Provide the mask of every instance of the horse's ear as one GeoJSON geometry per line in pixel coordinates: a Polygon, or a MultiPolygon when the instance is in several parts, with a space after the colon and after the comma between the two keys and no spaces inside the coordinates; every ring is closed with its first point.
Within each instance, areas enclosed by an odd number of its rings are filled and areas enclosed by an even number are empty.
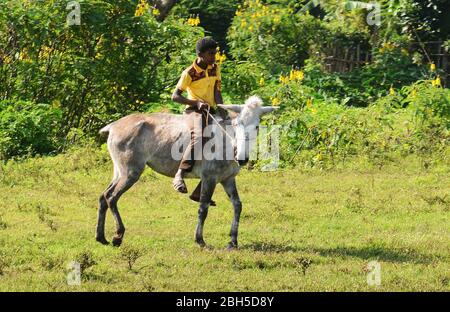
{"type": "Polygon", "coordinates": [[[222,108],[234,113],[238,114],[242,111],[243,107],[243,105],[230,105],[218,104],[218,107],[222,108]]]}
{"type": "Polygon", "coordinates": [[[260,108],[261,110],[261,114],[264,114],[273,112],[275,110],[279,109],[279,106],[265,106],[260,108]]]}

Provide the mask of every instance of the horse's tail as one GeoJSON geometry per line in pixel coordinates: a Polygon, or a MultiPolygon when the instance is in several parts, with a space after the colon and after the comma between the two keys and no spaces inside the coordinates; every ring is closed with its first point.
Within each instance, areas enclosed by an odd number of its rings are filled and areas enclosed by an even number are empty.
{"type": "Polygon", "coordinates": [[[111,129],[111,127],[113,123],[111,123],[101,129],[99,131],[100,134],[104,135],[108,135],[111,129]]]}

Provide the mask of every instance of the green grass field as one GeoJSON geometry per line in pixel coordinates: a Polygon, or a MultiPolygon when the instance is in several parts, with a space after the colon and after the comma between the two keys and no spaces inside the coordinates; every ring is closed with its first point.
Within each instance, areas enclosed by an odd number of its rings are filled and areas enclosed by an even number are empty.
{"type": "MultiPolygon", "coordinates": [[[[329,171],[292,169],[273,172],[242,171],[237,180],[244,209],[240,224],[239,251],[226,252],[233,211],[222,188],[218,187],[214,198],[219,206],[210,208],[204,233],[209,249],[200,249],[194,242],[194,233],[197,217],[197,204],[172,190],[171,179],[157,175],[147,168],[140,181],[119,200],[119,208],[127,230],[122,247],[102,246],[94,240],[98,197],[110,181],[112,169],[107,153],[84,148],[68,154],[2,165],[0,175],[0,291],[450,291],[450,176],[448,167],[430,168],[425,172],[413,159],[379,169],[337,169],[329,171]],[[80,287],[67,285],[68,263],[77,259],[84,268],[80,287]],[[376,260],[381,264],[381,286],[369,286],[367,282],[368,262],[376,260]]],[[[114,230],[113,218],[108,210],[107,221],[107,238],[111,240],[114,230]]],[[[187,182],[191,191],[198,180],[187,182]]]]}

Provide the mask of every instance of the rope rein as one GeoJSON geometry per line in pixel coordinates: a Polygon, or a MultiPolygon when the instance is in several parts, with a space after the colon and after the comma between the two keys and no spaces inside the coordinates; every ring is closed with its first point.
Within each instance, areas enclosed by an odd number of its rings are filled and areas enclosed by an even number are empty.
{"type": "MultiPolygon", "coordinates": [[[[216,123],[219,127],[219,128],[224,134],[228,136],[228,137],[232,142],[234,146],[235,140],[235,139],[229,135],[226,131],[209,111],[210,108],[208,106],[207,112],[206,110],[208,116],[209,115],[216,123]]],[[[206,120],[206,124],[208,121],[208,117],[206,120]]]]}

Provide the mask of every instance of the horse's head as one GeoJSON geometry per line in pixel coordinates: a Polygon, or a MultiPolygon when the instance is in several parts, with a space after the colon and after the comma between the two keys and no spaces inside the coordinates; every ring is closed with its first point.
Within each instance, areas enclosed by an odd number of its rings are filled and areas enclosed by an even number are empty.
{"type": "Polygon", "coordinates": [[[217,105],[220,107],[229,111],[233,126],[235,128],[236,158],[241,166],[246,164],[249,160],[251,149],[255,144],[257,137],[260,122],[260,118],[263,114],[270,113],[279,107],[272,106],[262,106],[263,102],[258,96],[251,96],[246,101],[244,105],[217,105]]]}

